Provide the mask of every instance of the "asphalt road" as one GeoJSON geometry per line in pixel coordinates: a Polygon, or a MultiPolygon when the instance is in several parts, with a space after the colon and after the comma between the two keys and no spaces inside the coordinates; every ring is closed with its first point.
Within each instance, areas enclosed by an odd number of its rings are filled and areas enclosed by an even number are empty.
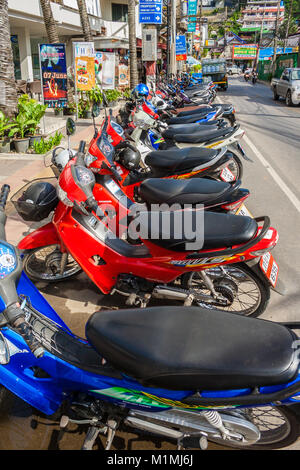
{"type": "Polygon", "coordinates": [[[279,231],[279,241],[272,253],[279,265],[280,278],[286,285],[286,296],[280,296],[274,292],[267,310],[261,317],[278,321],[291,321],[300,320],[300,252],[299,248],[300,224],[300,106],[288,108],[282,100],[277,102],[273,100],[273,95],[268,85],[258,83],[254,85],[245,82],[242,76],[229,79],[229,86],[227,91],[218,93],[219,102],[233,103],[236,110],[237,121],[246,132],[245,136],[241,142],[251,162],[243,160],[244,169],[243,186],[249,188],[252,193],[246,205],[255,216],[268,215],[271,219],[271,224],[279,231]]]}

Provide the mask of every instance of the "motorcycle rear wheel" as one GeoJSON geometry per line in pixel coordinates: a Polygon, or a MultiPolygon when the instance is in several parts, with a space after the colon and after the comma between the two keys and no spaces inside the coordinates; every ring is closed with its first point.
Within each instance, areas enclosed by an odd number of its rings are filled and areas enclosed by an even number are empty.
{"type": "MultiPolygon", "coordinates": [[[[264,450],[281,449],[294,443],[299,438],[300,426],[299,416],[288,406],[277,406],[279,407],[270,406],[268,407],[257,407],[240,410],[242,414],[244,414],[247,419],[257,426],[261,433],[261,437],[259,441],[254,444],[249,446],[241,445],[235,442],[225,441],[224,445],[229,447],[247,450],[264,450]]],[[[214,440],[217,444],[222,444],[222,440],[214,440]]]]}
{"type": "Polygon", "coordinates": [[[72,257],[69,253],[67,261],[63,274],[60,271],[60,264],[62,253],[61,253],[58,245],[50,245],[26,251],[24,255],[23,264],[24,270],[27,276],[33,281],[56,282],[63,281],[71,278],[81,272],[81,268],[72,257]]]}
{"type": "MultiPolygon", "coordinates": [[[[208,269],[204,272],[210,277],[214,284],[215,290],[228,300],[228,305],[223,305],[216,303],[211,304],[203,302],[198,302],[198,304],[205,308],[211,308],[247,316],[256,317],[262,314],[267,307],[270,296],[270,288],[267,284],[263,283],[259,277],[244,262],[230,265],[208,269]]],[[[182,284],[184,289],[193,289],[205,294],[210,294],[210,292],[202,280],[197,270],[184,275],[182,279],[182,284]]]]}

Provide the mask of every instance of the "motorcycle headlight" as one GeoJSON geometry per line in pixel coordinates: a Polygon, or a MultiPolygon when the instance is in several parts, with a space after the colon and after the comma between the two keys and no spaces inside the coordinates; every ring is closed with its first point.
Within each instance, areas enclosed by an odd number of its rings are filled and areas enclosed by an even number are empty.
{"type": "Polygon", "coordinates": [[[66,192],[58,185],[57,190],[57,195],[60,201],[64,204],[69,207],[73,207],[74,205],[74,204],[68,197],[66,192]]]}
{"type": "Polygon", "coordinates": [[[85,163],[86,166],[88,167],[94,162],[97,160],[97,157],[94,156],[89,153],[87,153],[84,159],[85,163]]]}

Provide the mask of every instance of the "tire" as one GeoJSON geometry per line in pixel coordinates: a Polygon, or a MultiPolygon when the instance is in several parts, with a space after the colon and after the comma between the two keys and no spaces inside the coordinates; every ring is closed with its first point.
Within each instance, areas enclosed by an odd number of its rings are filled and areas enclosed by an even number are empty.
{"type": "MultiPolygon", "coordinates": [[[[206,270],[206,274],[211,275],[216,289],[218,292],[218,280],[222,285],[222,280],[229,280],[229,284],[233,284],[231,288],[237,285],[236,295],[239,293],[239,297],[235,297],[231,304],[227,306],[204,304],[204,302],[198,302],[202,307],[219,309],[223,311],[251,317],[257,317],[263,313],[266,309],[270,298],[270,286],[263,282],[251,268],[245,263],[238,263],[234,264],[221,266],[225,271],[225,276],[218,273],[220,271],[220,267],[212,268],[206,270]],[[246,301],[243,296],[247,295],[243,289],[239,291],[239,286],[238,282],[243,283],[250,283],[251,295],[248,301],[254,298],[255,294],[253,294],[253,285],[255,285],[257,293],[257,300],[244,311],[238,310],[234,305],[246,305],[246,301]]],[[[182,281],[182,287],[187,290],[191,288],[198,289],[193,282],[197,284],[198,271],[183,274],[182,281]]],[[[208,290],[207,288],[203,288],[200,280],[200,290],[208,290]]],[[[225,296],[229,295],[225,291],[225,296]]]]}
{"type": "Polygon", "coordinates": [[[292,98],[290,90],[288,90],[286,97],[286,104],[287,106],[292,107],[293,105],[292,98]]]}
{"type": "Polygon", "coordinates": [[[279,100],[279,96],[276,92],[276,88],[274,86],[273,93],[273,98],[275,101],[279,100]]]}
{"type": "MultiPolygon", "coordinates": [[[[230,441],[223,442],[223,445],[245,450],[263,450],[282,449],[292,444],[298,440],[300,432],[300,423],[299,416],[288,406],[280,406],[276,407],[269,407],[270,411],[279,416],[281,421],[282,418],[282,424],[277,430],[269,431],[261,431],[261,440],[254,444],[249,446],[243,446],[233,443],[229,443],[230,441]]],[[[263,407],[259,408],[252,408],[252,412],[258,411],[265,412],[268,407],[263,407]]],[[[251,409],[243,409],[246,413],[251,409]]],[[[222,441],[213,441],[215,442],[222,443],[222,441]]],[[[255,421],[249,420],[255,424],[255,421]]]]}
{"type": "Polygon", "coordinates": [[[4,386],[0,385],[0,420],[6,417],[10,410],[15,399],[15,395],[6,388],[4,386]]]}
{"type": "Polygon", "coordinates": [[[70,255],[68,255],[68,259],[70,259],[63,274],[58,273],[53,270],[59,270],[59,264],[61,253],[58,245],[50,245],[48,246],[41,247],[31,250],[27,250],[24,255],[23,262],[23,267],[24,271],[29,278],[34,281],[42,281],[50,283],[58,282],[67,280],[73,277],[82,271],[81,267],[76,263],[70,255]]]}

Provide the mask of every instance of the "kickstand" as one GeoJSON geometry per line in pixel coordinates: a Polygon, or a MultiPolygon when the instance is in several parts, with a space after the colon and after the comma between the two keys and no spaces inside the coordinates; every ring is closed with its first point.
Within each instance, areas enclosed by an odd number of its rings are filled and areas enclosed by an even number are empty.
{"type": "Polygon", "coordinates": [[[91,426],[90,426],[86,434],[86,437],[81,450],[92,450],[96,440],[101,430],[99,427],[91,426]]]}
{"type": "Polygon", "coordinates": [[[108,431],[107,436],[107,440],[105,450],[110,450],[115,436],[118,425],[118,423],[114,420],[112,419],[107,421],[108,431]]]}

